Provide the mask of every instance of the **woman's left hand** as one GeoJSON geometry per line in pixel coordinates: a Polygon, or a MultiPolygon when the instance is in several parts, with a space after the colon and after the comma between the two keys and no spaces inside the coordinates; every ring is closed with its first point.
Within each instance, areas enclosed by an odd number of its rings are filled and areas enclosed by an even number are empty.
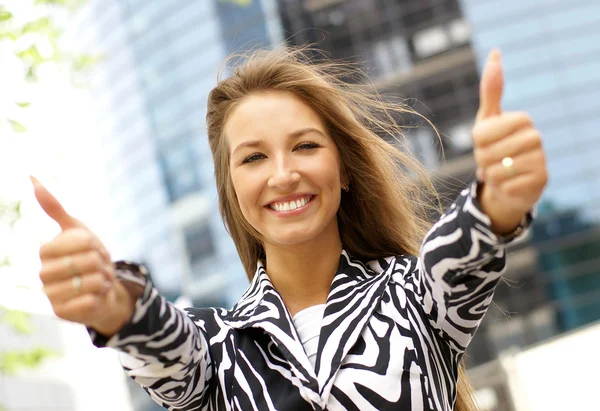
{"type": "Polygon", "coordinates": [[[491,219],[493,231],[499,235],[508,234],[514,230],[527,212],[531,210],[540,198],[548,178],[545,156],[540,133],[535,127],[530,116],[523,112],[502,112],[501,101],[503,90],[503,73],[499,50],[493,50],[490,54],[483,70],[480,87],[480,106],[472,133],[474,140],[474,156],[478,167],[477,174],[479,180],[483,182],[479,195],[480,203],[484,211],[491,219]]]}

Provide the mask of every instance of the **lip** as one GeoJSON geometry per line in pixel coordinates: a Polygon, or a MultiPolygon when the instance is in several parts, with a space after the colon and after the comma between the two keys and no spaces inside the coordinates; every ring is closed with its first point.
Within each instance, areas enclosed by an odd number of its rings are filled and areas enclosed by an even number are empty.
{"type": "Polygon", "coordinates": [[[269,212],[273,213],[278,216],[294,216],[302,213],[308,209],[314,202],[316,195],[312,194],[304,193],[306,194],[299,194],[283,197],[278,198],[268,203],[265,207],[269,212]],[[287,202],[301,198],[307,196],[311,196],[309,202],[305,206],[293,210],[283,211],[277,211],[270,208],[269,205],[276,202],[287,202]]]}

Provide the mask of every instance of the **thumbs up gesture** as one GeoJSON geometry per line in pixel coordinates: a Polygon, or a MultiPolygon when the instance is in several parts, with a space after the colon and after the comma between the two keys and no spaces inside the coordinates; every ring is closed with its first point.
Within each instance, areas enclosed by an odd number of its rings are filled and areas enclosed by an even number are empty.
{"type": "Polygon", "coordinates": [[[131,318],[134,303],[126,290],[115,278],[115,271],[110,255],[100,240],[81,222],[68,214],[60,203],[39,181],[32,177],[36,199],[46,214],[60,225],[61,233],[51,241],[43,245],[40,249],[41,268],[40,277],[44,286],[44,291],[49,299],[56,315],[63,319],[87,325],[107,336],[114,334],[131,318]]]}
{"type": "Polygon", "coordinates": [[[523,112],[502,112],[501,101],[503,90],[503,73],[500,52],[494,49],[489,55],[483,71],[480,86],[480,105],[472,133],[474,140],[474,156],[478,167],[477,174],[478,180],[483,182],[479,195],[481,206],[492,222],[492,228],[495,233],[501,235],[508,234],[516,228],[523,217],[538,201],[547,182],[548,176],[540,132],[535,128],[529,115],[523,112]]]}

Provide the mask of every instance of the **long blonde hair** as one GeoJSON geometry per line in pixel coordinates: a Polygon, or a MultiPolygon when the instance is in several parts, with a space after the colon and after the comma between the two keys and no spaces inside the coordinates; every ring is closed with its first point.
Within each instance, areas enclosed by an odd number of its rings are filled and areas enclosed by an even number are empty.
{"type": "MultiPolygon", "coordinates": [[[[430,218],[432,211],[439,211],[438,197],[428,172],[408,150],[401,150],[381,137],[391,139],[399,145],[404,144],[402,128],[395,119],[399,114],[419,115],[403,104],[387,102],[380,98],[373,88],[357,82],[349,82],[342,79],[364,77],[360,72],[343,64],[330,61],[313,63],[310,55],[316,51],[304,49],[257,51],[245,56],[238,56],[240,64],[234,64],[229,77],[221,80],[209,94],[207,115],[208,137],[213,156],[220,211],[229,232],[233,239],[248,277],[252,280],[258,259],[264,258],[264,250],[259,234],[243,217],[229,173],[229,150],[224,133],[224,127],[233,108],[251,93],[272,90],[289,91],[300,97],[322,117],[339,151],[343,175],[348,178],[350,189],[348,193],[343,192],[338,215],[338,222],[341,240],[345,250],[355,257],[369,259],[401,254],[418,255],[421,242],[431,223],[430,218]]],[[[456,411],[475,411],[461,362],[458,371],[456,411]]]]}

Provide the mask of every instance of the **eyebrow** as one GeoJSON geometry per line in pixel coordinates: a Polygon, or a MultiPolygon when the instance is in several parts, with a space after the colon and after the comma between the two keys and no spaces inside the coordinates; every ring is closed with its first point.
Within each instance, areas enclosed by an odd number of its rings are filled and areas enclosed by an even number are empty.
{"type": "MultiPolygon", "coordinates": [[[[316,132],[324,136],[323,132],[320,130],[315,128],[309,127],[310,128],[305,128],[295,131],[287,135],[288,139],[293,139],[298,138],[308,133],[312,132],[316,132]]],[[[238,150],[245,147],[255,147],[260,146],[262,140],[250,140],[244,142],[240,144],[233,150],[232,155],[238,150]]]]}

